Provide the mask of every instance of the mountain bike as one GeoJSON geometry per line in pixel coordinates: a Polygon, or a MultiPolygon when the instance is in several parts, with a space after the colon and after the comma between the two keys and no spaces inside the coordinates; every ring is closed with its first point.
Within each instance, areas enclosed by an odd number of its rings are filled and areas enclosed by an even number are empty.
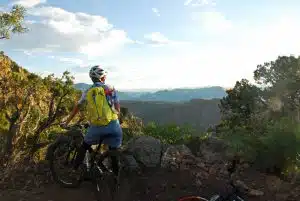
{"type": "MultiPolygon", "coordinates": [[[[101,153],[101,146],[104,140],[110,137],[109,135],[102,137],[95,149],[91,148],[87,151],[82,165],[77,170],[73,169],[76,156],[84,138],[84,130],[88,128],[88,124],[81,125],[77,124],[66,128],[68,130],[67,135],[62,135],[57,138],[55,142],[50,145],[48,149],[47,158],[49,162],[50,168],[54,181],[61,185],[62,187],[71,188],[79,187],[83,180],[93,181],[92,182],[95,186],[95,193],[98,200],[113,200],[118,189],[119,183],[119,178],[115,176],[111,168],[111,164],[110,157],[116,154],[121,157],[120,150],[108,150],[101,153]],[[69,170],[69,173],[62,172],[56,168],[56,162],[60,163],[61,159],[62,170],[65,171],[69,170]]],[[[120,161],[120,169],[122,165],[120,161]]]]}
{"type": "Polygon", "coordinates": [[[207,199],[207,198],[199,196],[188,196],[180,198],[178,201],[244,201],[246,200],[241,197],[241,193],[239,189],[234,183],[232,179],[232,174],[235,172],[236,168],[236,167],[239,162],[238,160],[233,160],[227,169],[228,169],[230,179],[229,184],[232,188],[233,189],[229,192],[222,193],[214,195],[210,198],[207,199]]]}

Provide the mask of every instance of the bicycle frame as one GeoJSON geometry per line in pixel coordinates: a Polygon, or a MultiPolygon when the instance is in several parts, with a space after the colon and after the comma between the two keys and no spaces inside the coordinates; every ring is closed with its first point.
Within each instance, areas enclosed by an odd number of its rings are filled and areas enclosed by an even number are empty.
{"type": "MultiPolygon", "coordinates": [[[[110,136],[109,135],[106,135],[102,136],[95,150],[91,147],[87,150],[90,154],[90,161],[91,167],[90,165],[90,170],[92,169],[94,165],[97,165],[98,168],[101,173],[103,173],[104,168],[107,172],[108,170],[102,162],[104,161],[102,159],[106,157],[109,151],[107,151],[102,154],[100,154],[100,160],[95,163],[96,161],[96,157],[99,152],[99,151],[104,140],[110,138],[110,136]]],[[[85,164],[86,166],[87,169],[87,164],[85,164]]]]}

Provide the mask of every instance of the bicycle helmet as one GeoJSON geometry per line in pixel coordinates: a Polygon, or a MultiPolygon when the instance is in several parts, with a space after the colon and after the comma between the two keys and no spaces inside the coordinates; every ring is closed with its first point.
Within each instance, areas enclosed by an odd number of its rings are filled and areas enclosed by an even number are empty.
{"type": "Polygon", "coordinates": [[[94,66],[90,69],[89,75],[92,80],[99,80],[103,77],[107,75],[107,72],[98,65],[94,66]]]}

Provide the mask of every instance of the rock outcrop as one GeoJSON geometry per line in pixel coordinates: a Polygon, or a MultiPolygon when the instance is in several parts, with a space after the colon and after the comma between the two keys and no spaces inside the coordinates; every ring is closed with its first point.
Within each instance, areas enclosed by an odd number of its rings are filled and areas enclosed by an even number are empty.
{"type": "Polygon", "coordinates": [[[140,136],[142,137],[134,138],[127,143],[126,147],[127,151],[128,152],[132,154],[132,155],[135,159],[137,163],[145,167],[158,167],[160,164],[161,157],[162,151],[162,146],[161,141],[157,139],[150,136],[140,136]]]}

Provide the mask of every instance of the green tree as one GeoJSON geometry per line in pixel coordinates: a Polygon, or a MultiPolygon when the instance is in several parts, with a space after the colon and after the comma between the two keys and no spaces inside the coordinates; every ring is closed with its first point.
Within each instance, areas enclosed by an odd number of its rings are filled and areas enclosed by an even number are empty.
{"type": "Polygon", "coordinates": [[[79,94],[77,90],[73,86],[73,79],[69,72],[64,72],[61,78],[55,78],[53,74],[43,79],[43,83],[48,90],[44,95],[42,99],[43,105],[38,112],[38,116],[37,125],[33,131],[33,135],[29,139],[31,147],[31,153],[34,153],[38,149],[44,145],[44,143],[39,144],[41,133],[52,126],[57,125],[61,122],[64,117],[66,117],[72,108],[75,99],[79,94]]]}
{"type": "Polygon", "coordinates": [[[262,90],[256,86],[252,84],[250,84],[248,80],[242,79],[241,81],[237,81],[233,89],[226,90],[227,96],[221,99],[219,106],[222,116],[223,121],[226,121],[231,129],[235,126],[247,125],[251,117],[254,113],[265,106],[264,100],[262,94],[262,90]]]}
{"type": "Polygon", "coordinates": [[[300,57],[288,56],[280,56],[274,61],[268,62],[258,66],[254,73],[254,77],[257,83],[262,85],[265,87],[265,91],[268,97],[269,102],[270,106],[277,107],[278,112],[283,116],[288,116],[292,117],[299,122],[300,120],[300,115],[299,111],[300,107],[300,57]]]}
{"type": "MultiPolygon", "coordinates": [[[[19,66],[8,57],[2,54],[0,58],[0,65],[1,69],[0,74],[0,116],[1,120],[0,125],[2,140],[5,135],[5,153],[11,155],[14,150],[25,149],[30,148],[33,153],[48,143],[44,139],[40,141],[41,137],[52,127],[59,124],[63,117],[67,116],[75,100],[80,94],[73,86],[73,77],[66,71],[61,78],[57,78],[51,75],[42,79],[40,76],[30,73],[21,67],[19,66]]],[[[85,119],[82,115],[80,120],[85,119]]]]}
{"type": "Polygon", "coordinates": [[[293,56],[280,56],[275,61],[267,62],[258,66],[254,73],[254,77],[256,85],[250,84],[246,79],[236,83],[233,89],[227,91],[227,96],[221,100],[220,108],[222,113],[222,123],[219,125],[218,130],[222,137],[228,140],[231,150],[246,157],[265,170],[279,175],[285,170],[297,163],[297,156],[299,152],[300,143],[299,122],[300,78],[300,59],[293,56]]]}
{"type": "Polygon", "coordinates": [[[11,35],[11,33],[23,33],[29,30],[24,26],[24,18],[26,13],[26,9],[22,6],[18,5],[14,5],[11,10],[10,12],[4,12],[0,13],[0,39],[9,39],[11,35]]]}
{"type": "Polygon", "coordinates": [[[11,61],[7,56],[1,54],[0,61],[0,65],[2,70],[0,74],[0,104],[1,108],[0,112],[5,115],[6,120],[8,125],[8,130],[6,134],[6,152],[10,153],[12,149],[13,143],[18,135],[24,123],[28,117],[33,103],[33,97],[35,96],[36,90],[39,85],[37,84],[39,79],[36,75],[28,73],[25,69],[20,68],[16,63],[11,61]]]}

